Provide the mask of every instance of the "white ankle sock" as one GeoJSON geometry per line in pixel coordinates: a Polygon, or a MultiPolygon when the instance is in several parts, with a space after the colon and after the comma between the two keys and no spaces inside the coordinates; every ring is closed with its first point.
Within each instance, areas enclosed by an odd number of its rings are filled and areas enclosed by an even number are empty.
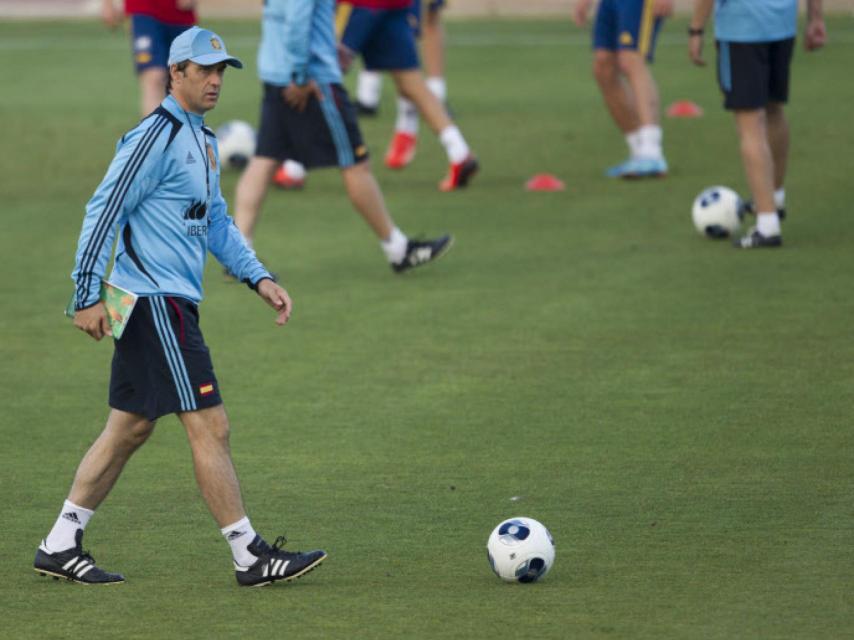
{"type": "Polygon", "coordinates": [[[757,215],[757,229],[760,234],[766,237],[777,236],[781,234],[781,228],[779,218],[776,212],[759,212],[757,215]]]}
{"type": "Polygon", "coordinates": [[[247,516],[236,522],[221,529],[221,532],[230,545],[235,563],[243,567],[249,567],[257,560],[256,556],[249,552],[247,547],[256,538],[256,534],[247,516]]]}
{"type": "Polygon", "coordinates": [[[778,209],[785,208],[785,188],[780,187],[782,188],[775,190],[773,195],[774,199],[775,205],[778,209]]]}
{"type": "Polygon", "coordinates": [[[376,108],[380,103],[382,83],[382,76],[380,72],[364,70],[358,74],[357,91],[357,101],[368,107],[376,108]]]}
{"type": "Polygon", "coordinates": [[[639,141],[638,157],[654,159],[659,159],[663,157],[662,146],[662,130],[660,126],[654,125],[646,125],[638,129],[639,141]]]}
{"type": "Polygon", "coordinates": [[[630,132],[625,135],[625,138],[630,151],[630,155],[633,159],[639,157],[641,145],[640,129],[630,132]]]}
{"type": "Polygon", "coordinates": [[[444,104],[447,97],[447,91],[445,77],[437,76],[433,76],[426,79],[426,83],[431,92],[444,104]]]}
{"type": "Polygon", "coordinates": [[[439,138],[446,151],[449,161],[453,164],[459,163],[466,159],[470,152],[469,148],[459,129],[454,125],[450,125],[441,131],[439,138]]]}
{"type": "Polygon", "coordinates": [[[57,552],[66,550],[75,546],[76,542],[75,538],[77,530],[84,530],[94,511],[81,507],[66,499],[59,517],[45,540],[45,545],[50,552],[57,552]]]}
{"type": "Polygon", "coordinates": [[[412,102],[405,98],[399,97],[397,101],[397,115],[395,127],[396,131],[412,135],[416,135],[418,131],[419,121],[419,116],[417,108],[412,102]]]}
{"type": "Polygon", "coordinates": [[[406,235],[402,233],[399,228],[394,227],[389,237],[385,240],[381,241],[381,246],[389,262],[395,264],[402,261],[406,254],[408,239],[406,235]]]}

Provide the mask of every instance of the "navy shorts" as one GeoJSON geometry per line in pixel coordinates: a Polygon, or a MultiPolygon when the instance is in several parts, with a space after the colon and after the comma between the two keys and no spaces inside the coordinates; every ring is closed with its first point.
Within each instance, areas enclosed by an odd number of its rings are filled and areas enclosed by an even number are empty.
{"type": "Polygon", "coordinates": [[[152,421],[164,415],[197,410],[218,405],[222,403],[209,352],[199,327],[198,306],[183,298],[162,296],[140,297],[122,336],[115,344],[109,394],[109,404],[112,408],[141,415],[152,421]]]}
{"type": "Polygon", "coordinates": [[[724,95],[724,107],[728,110],[752,110],[764,108],[769,102],[784,103],[788,102],[789,90],[790,68],[794,47],[794,37],[778,41],[749,43],[718,41],[718,83],[724,95]]]}
{"type": "Polygon", "coordinates": [[[597,13],[593,30],[593,49],[605,49],[610,51],[633,50],[642,54],[648,61],[652,61],[657,35],[664,19],[653,16],[654,0],[601,0],[597,13]]]}
{"type": "Polygon", "coordinates": [[[417,20],[409,8],[399,9],[371,9],[353,6],[343,2],[338,5],[339,19],[344,25],[341,35],[341,43],[354,53],[362,55],[366,68],[373,70],[410,70],[420,68],[413,29],[417,27],[417,20]]]}
{"type": "Polygon", "coordinates": [[[287,104],[282,95],[282,87],[264,83],[260,118],[255,155],[282,161],[290,159],[300,162],[310,169],[314,168],[335,167],[346,168],[369,158],[357,122],[355,110],[343,86],[338,84],[319,84],[324,97],[321,102],[312,96],[303,112],[298,112],[287,104]]]}
{"type": "Polygon", "coordinates": [[[131,37],[134,62],[137,74],[149,68],[167,68],[169,50],[172,42],[176,36],[191,27],[187,25],[173,25],[162,22],[150,16],[138,14],[133,14],[131,18],[131,37]]]}

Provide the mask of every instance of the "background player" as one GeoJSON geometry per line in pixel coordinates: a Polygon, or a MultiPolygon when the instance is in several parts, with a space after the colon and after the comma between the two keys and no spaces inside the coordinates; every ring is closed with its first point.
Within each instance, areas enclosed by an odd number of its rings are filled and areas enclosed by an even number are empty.
{"type": "Polygon", "coordinates": [[[113,0],[103,0],[102,7],[102,19],[110,28],[114,28],[120,24],[126,13],[130,18],[133,56],[140,87],[141,114],[145,116],[152,112],[165,97],[168,72],[167,62],[170,45],[175,37],[196,23],[196,0],[124,0],[124,12],[117,10],[113,0]]]}
{"type": "MultiPolygon", "coordinates": [[[[757,225],[743,237],[736,240],[735,247],[744,249],[782,246],[780,219],[785,213],[785,194],[784,183],[787,167],[789,143],[789,127],[783,110],[789,93],[790,66],[797,29],[798,0],[717,0],[715,5],[715,34],[718,50],[718,81],[724,96],[724,107],[734,113],[739,136],[742,161],[753,198],[752,207],[757,213],[757,225]]],[[[696,65],[704,65],[702,50],[704,28],[716,0],[697,0],[690,26],[689,56],[696,65]]],[[[826,35],[821,0],[807,0],[808,21],[805,36],[806,51],[813,51],[825,45],[826,35]]]]}
{"type": "MultiPolygon", "coordinates": [[[[447,88],[445,76],[445,34],[441,16],[441,12],[445,5],[444,0],[428,0],[425,7],[421,0],[414,0],[410,10],[411,22],[415,36],[420,40],[422,59],[422,65],[426,75],[426,85],[443,105],[447,100],[447,88]]],[[[398,96],[395,132],[385,157],[385,164],[391,168],[401,168],[407,165],[414,157],[416,147],[419,119],[417,107],[407,98],[398,96]]],[[[382,80],[381,72],[367,69],[363,69],[359,74],[357,85],[357,106],[360,114],[372,115],[377,112],[381,98],[382,80]]]]}
{"type": "MultiPolygon", "coordinates": [[[[652,60],[656,37],[664,17],[672,13],[675,0],[600,0],[593,31],[594,62],[593,71],[606,105],[616,125],[623,133],[629,147],[630,157],[623,163],[607,170],[606,176],[625,178],[659,177],[666,175],[668,168],[662,149],[662,132],[659,122],[659,97],[657,87],[648,65],[652,60]]],[[[578,0],[574,10],[574,20],[577,25],[584,26],[593,0],[578,0]]]]}
{"type": "Polygon", "coordinates": [[[334,0],[266,0],[264,8],[261,40],[258,56],[259,75],[263,83],[263,94],[256,152],[237,184],[235,222],[250,244],[254,236],[254,229],[273,174],[285,159],[296,160],[310,169],[335,166],[339,168],[349,197],[353,205],[381,242],[381,246],[393,270],[398,273],[426,263],[443,255],[451,246],[452,238],[446,235],[435,240],[421,241],[409,240],[391,219],[381,191],[371,171],[367,151],[357,124],[355,111],[342,84],[334,31],[334,0]]]}

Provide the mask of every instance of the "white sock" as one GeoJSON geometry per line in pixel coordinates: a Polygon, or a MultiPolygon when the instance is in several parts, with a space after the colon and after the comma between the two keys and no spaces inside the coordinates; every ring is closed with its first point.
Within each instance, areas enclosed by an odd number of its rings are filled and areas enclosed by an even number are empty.
{"type": "Polygon", "coordinates": [[[766,237],[777,236],[781,234],[781,227],[779,218],[776,212],[760,212],[757,216],[757,229],[761,235],[766,237]]]}
{"type": "Polygon", "coordinates": [[[66,550],[75,546],[76,542],[75,538],[77,530],[84,530],[94,511],[81,507],[65,499],[63,507],[57,520],[49,534],[45,539],[45,545],[50,552],[57,552],[66,550]]]}
{"type": "Polygon", "coordinates": [[[426,79],[426,83],[431,92],[444,104],[447,97],[447,91],[445,77],[437,76],[433,76],[426,79]]]}
{"type": "Polygon", "coordinates": [[[418,111],[414,103],[403,97],[398,97],[397,102],[397,116],[395,126],[395,131],[412,135],[417,135],[419,124],[419,116],[418,111]]]}
{"type": "Polygon", "coordinates": [[[363,70],[358,74],[357,91],[357,99],[362,105],[375,108],[379,105],[381,96],[382,80],[382,73],[375,71],[363,70]]]}
{"type": "Polygon", "coordinates": [[[635,158],[639,157],[641,148],[641,142],[640,129],[625,134],[625,138],[629,148],[631,157],[635,158]]]}
{"type": "Polygon", "coordinates": [[[654,125],[644,125],[638,131],[640,140],[639,147],[638,156],[642,158],[659,159],[663,157],[662,148],[662,130],[660,126],[654,125]]]}
{"type": "Polygon", "coordinates": [[[785,188],[780,187],[782,188],[775,190],[773,195],[774,199],[775,205],[779,210],[785,207],[785,188]]]}
{"type": "Polygon", "coordinates": [[[462,162],[470,154],[470,150],[466,142],[458,128],[454,125],[450,125],[441,131],[439,138],[446,151],[449,160],[453,165],[462,162]]]}
{"type": "Polygon", "coordinates": [[[298,180],[304,180],[306,175],[306,170],[303,164],[293,160],[289,159],[283,163],[284,170],[287,175],[293,179],[298,180]]]}
{"type": "Polygon", "coordinates": [[[395,264],[402,261],[406,254],[408,239],[406,235],[401,232],[399,228],[394,227],[389,237],[385,240],[381,241],[382,248],[389,262],[395,264]]]}
{"type": "Polygon", "coordinates": [[[247,547],[256,538],[256,533],[251,525],[248,516],[236,522],[221,529],[221,532],[229,544],[231,548],[234,560],[237,565],[244,567],[249,567],[257,560],[256,556],[249,552],[247,547]]]}

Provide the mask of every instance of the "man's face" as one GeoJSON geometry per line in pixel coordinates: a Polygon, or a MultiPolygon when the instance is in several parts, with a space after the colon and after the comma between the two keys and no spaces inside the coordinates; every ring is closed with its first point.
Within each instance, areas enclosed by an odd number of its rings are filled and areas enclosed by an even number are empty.
{"type": "Polygon", "coordinates": [[[221,90],[226,63],[222,62],[214,65],[200,65],[190,61],[185,70],[181,73],[174,65],[170,71],[172,75],[172,92],[188,111],[203,114],[216,106],[221,90]]]}

